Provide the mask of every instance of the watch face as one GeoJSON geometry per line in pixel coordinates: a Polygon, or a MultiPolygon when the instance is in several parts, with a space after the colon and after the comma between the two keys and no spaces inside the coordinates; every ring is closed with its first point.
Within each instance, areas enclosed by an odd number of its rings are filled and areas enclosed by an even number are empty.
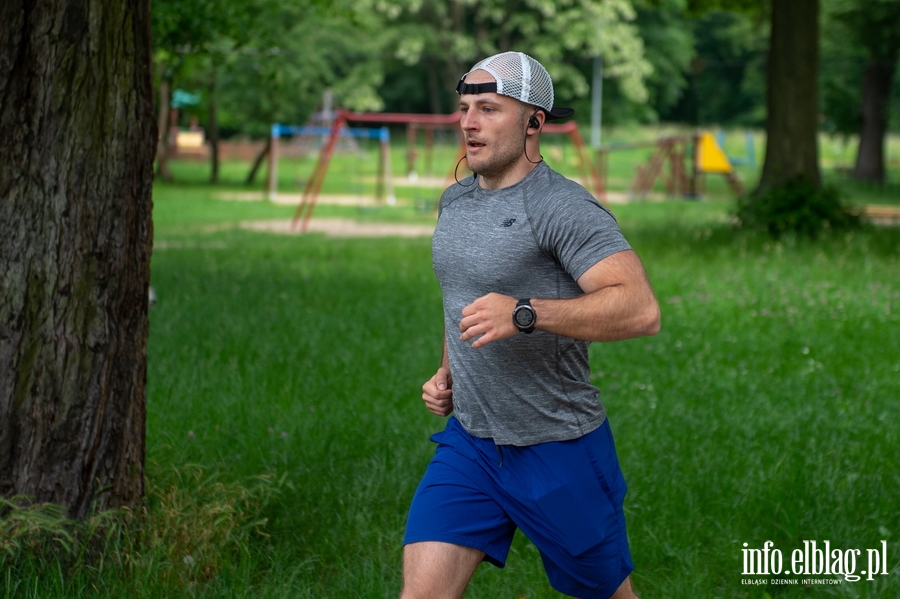
{"type": "Polygon", "coordinates": [[[532,325],[535,319],[535,316],[532,310],[525,306],[521,306],[514,312],[515,322],[519,327],[526,328],[532,325]]]}

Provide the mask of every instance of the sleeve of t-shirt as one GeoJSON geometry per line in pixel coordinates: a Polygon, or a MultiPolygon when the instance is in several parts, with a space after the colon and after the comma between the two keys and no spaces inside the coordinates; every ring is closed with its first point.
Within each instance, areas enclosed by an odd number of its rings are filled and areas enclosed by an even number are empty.
{"type": "Polygon", "coordinates": [[[538,243],[544,252],[556,260],[575,281],[596,264],[611,255],[631,248],[611,213],[579,187],[582,193],[573,193],[567,190],[545,195],[543,199],[534,203],[530,216],[538,243]]]}

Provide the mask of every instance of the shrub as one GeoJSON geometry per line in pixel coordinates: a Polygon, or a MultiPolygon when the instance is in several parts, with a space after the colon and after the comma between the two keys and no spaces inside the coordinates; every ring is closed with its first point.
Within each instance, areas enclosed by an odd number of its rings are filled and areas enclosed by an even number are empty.
{"type": "Polygon", "coordinates": [[[197,466],[172,469],[172,483],[161,487],[148,480],[145,505],[137,512],[122,508],[96,513],[81,521],[67,519],[63,506],[34,502],[27,497],[0,498],[0,571],[5,571],[8,584],[27,575],[41,579],[52,587],[72,578],[119,580],[123,573],[128,573],[126,584],[137,594],[146,585],[162,589],[188,589],[206,583],[224,571],[234,568],[241,558],[249,555],[253,537],[266,537],[266,519],[261,515],[280,493],[285,481],[266,474],[234,482],[222,482],[217,474],[209,475],[197,466]],[[48,583],[54,576],[61,580],[48,583]]]}
{"type": "Polygon", "coordinates": [[[825,229],[845,229],[857,227],[862,223],[860,214],[844,204],[841,192],[835,187],[831,186],[818,187],[803,177],[770,188],[761,194],[747,194],[738,200],[736,216],[741,227],[752,230],[764,231],[777,239],[786,234],[794,234],[815,239],[825,229]]]}

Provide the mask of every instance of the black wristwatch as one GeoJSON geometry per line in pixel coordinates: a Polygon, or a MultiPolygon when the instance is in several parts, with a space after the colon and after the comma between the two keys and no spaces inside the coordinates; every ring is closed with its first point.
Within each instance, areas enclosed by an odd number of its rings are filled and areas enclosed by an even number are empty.
{"type": "Polygon", "coordinates": [[[535,329],[536,319],[536,315],[530,299],[521,299],[518,302],[512,314],[513,323],[517,327],[519,331],[528,334],[532,333],[535,329]]]}

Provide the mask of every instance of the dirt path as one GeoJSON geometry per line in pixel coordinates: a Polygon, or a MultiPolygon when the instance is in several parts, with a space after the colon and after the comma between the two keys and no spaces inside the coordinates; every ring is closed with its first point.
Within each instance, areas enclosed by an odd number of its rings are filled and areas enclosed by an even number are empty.
{"type": "MultiPolygon", "coordinates": [[[[315,233],[324,233],[329,236],[340,237],[379,237],[390,236],[411,237],[432,236],[434,225],[423,225],[392,223],[368,222],[359,222],[349,219],[320,219],[314,218],[309,221],[308,232],[315,233]]],[[[239,226],[244,229],[280,234],[295,235],[301,234],[298,223],[297,229],[291,228],[291,220],[266,220],[264,221],[243,221],[239,226]]]]}

